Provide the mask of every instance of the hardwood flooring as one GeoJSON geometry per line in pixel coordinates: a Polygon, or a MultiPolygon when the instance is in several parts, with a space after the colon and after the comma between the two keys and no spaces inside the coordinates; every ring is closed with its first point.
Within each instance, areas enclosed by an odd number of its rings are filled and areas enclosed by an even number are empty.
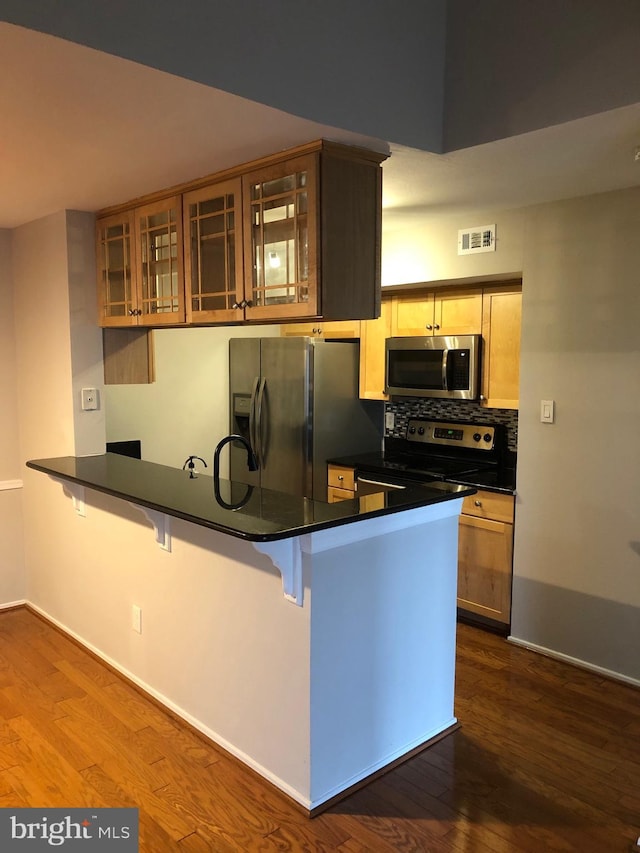
{"type": "Polygon", "coordinates": [[[217,851],[338,851],[342,853],[393,853],[397,851],[454,851],[458,853],[543,853],[562,850],[589,853],[640,850],[635,843],[640,833],[640,691],[508,644],[504,639],[465,625],[459,625],[456,713],[462,725],[459,730],[312,820],[261,778],[170,716],[72,641],[26,609],[0,613],[0,806],[137,806],[140,814],[140,850],[146,853],[217,851]]]}

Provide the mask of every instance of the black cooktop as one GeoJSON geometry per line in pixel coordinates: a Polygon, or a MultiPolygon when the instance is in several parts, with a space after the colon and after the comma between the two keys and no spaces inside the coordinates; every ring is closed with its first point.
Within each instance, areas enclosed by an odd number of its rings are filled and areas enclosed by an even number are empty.
{"type": "Polygon", "coordinates": [[[499,425],[480,425],[410,419],[403,438],[389,436],[385,438],[383,451],[329,460],[334,463],[356,467],[359,478],[379,478],[384,481],[413,481],[417,482],[446,481],[474,485],[512,493],[515,489],[515,455],[507,451],[505,429],[499,425]]]}

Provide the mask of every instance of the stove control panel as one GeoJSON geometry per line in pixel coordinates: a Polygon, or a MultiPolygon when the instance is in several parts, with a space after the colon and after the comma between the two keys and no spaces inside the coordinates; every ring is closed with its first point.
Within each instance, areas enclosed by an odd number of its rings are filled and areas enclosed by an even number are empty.
{"type": "Polygon", "coordinates": [[[484,424],[460,423],[446,423],[438,421],[429,421],[421,419],[410,419],[407,426],[406,439],[411,442],[417,442],[425,444],[490,451],[494,449],[495,441],[495,427],[484,424]]]}

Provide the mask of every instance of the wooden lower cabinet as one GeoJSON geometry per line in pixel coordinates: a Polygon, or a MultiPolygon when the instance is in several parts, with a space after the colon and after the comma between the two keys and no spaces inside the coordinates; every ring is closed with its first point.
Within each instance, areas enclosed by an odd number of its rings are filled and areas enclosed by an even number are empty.
{"type": "Polygon", "coordinates": [[[459,523],[458,586],[458,607],[462,610],[507,626],[510,624],[513,551],[513,518],[514,496],[479,491],[475,496],[465,499],[459,523]]]}

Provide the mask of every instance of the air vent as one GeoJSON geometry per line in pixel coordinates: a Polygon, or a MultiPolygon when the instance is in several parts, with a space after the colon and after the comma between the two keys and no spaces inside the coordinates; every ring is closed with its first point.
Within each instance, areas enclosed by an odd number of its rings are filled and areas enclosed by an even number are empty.
{"type": "Polygon", "coordinates": [[[495,251],[495,244],[496,226],[493,224],[458,231],[458,255],[464,255],[495,251]]]}

